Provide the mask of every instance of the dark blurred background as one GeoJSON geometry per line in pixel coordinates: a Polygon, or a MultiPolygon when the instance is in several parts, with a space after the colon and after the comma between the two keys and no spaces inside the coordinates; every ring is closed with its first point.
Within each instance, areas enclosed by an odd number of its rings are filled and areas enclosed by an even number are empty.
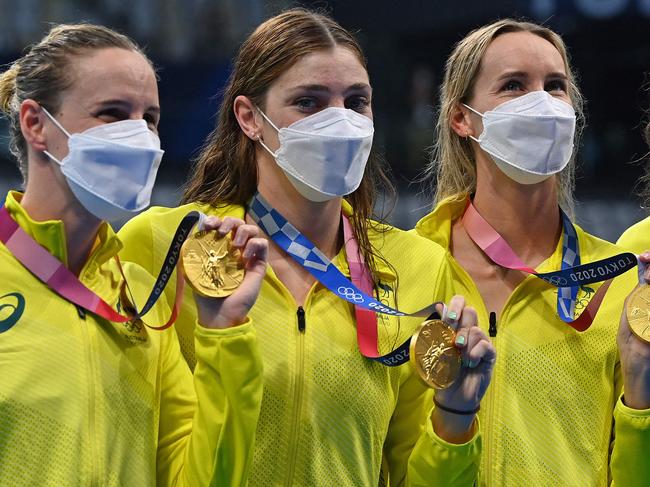
{"type": "MultiPolygon", "coordinates": [[[[525,18],[542,23],[561,33],[568,46],[587,102],[587,125],[580,154],[577,187],[579,221],[589,232],[615,240],[623,229],[645,216],[635,192],[647,149],[641,134],[650,96],[646,74],[650,72],[650,0],[467,0],[459,1],[331,0],[298,4],[326,11],[345,27],[357,33],[367,55],[374,94],[376,142],[390,164],[399,190],[399,202],[389,221],[406,229],[430,208],[428,197],[414,181],[428,160],[427,149],[431,144],[438,87],[445,59],[454,45],[470,30],[492,20],[505,17],[525,18]]],[[[220,91],[227,78],[232,58],[242,40],[265,18],[298,3],[287,1],[231,0],[0,0],[0,63],[8,63],[18,57],[25,46],[40,39],[51,23],[86,21],[100,23],[127,33],[143,46],[160,69],[160,95],[163,112],[160,130],[165,155],[155,194],[155,203],[173,205],[180,198],[180,185],[189,172],[189,162],[214,124],[220,91]]],[[[6,122],[0,121],[0,190],[21,185],[19,173],[6,148],[6,122]]]]}

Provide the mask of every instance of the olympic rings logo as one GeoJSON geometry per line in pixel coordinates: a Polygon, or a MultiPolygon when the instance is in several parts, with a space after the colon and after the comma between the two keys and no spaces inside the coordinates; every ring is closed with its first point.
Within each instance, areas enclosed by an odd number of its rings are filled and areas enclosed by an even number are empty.
{"type": "Polygon", "coordinates": [[[560,276],[554,276],[546,280],[551,284],[559,287],[564,286],[568,283],[567,279],[564,278],[560,276]]]}
{"type": "Polygon", "coordinates": [[[361,294],[355,292],[352,288],[340,286],[337,290],[338,294],[343,297],[356,303],[361,303],[365,300],[361,294]]]}

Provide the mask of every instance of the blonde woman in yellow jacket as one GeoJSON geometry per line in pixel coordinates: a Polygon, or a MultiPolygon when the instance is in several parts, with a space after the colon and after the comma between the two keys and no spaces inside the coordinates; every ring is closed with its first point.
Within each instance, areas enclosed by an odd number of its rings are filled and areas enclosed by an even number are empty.
{"type": "MultiPolygon", "coordinates": [[[[292,243],[285,250],[271,242],[270,263],[259,298],[250,312],[255,325],[247,330],[251,340],[257,337],[258,348],[224,363],[224,373],[253,359],[259,364],[250,379],[262,373],[264,386],[259,421],[248,425],[255,436],[249,485],[264,486],[287,485],[473,485],[482,446],[475,414],[490,377],[494,356],[491,343],[475,324],[474,310],[464,307],[460,296],[450,300],[448,319],[460,323],[458,343],[466,362],[461,378],[452,388],[435,393],[440,407],[433,409],[432,392],[421,383],[409,364],[390,367],[360,355],[357,339],[355,309],[308,274],[306,265],[322,266],[322,254],[347,277],[352,269],[341,229],[346,217],[350,220],[353,234],[370,269],[375,295],[385,305],[413,312],[435,301],[447,266],[441,248],[424,239],[369,220],[375,198],[375,181],[382,171],[372,159],[366,167],[372,140],[371,88],[362,51],[354,38],[330,18],[297,8],[271,18],[258,27],[242,45],[220,109],[218,123],[199,157],[180,208],[153,208],[128,223],[120,233],[126,244],[121,256],[151,270],[158,268],[175,227],[185,213],[196,209],[217,217],[233,216],[254,224],[254,215],[270,232],[280,226],[292,243]],[[317,253],[299,241],[298,230],[318,246],[317,253]],[[291,229],[268,210],[279,211],[292,225],[291,229]],[[286,253],[293,252],[305,259],[305,268],[286,253]],[[257,191],[267,203],[250,202],[257,191]]],[[[423,318],[377,316],[378,353],[387,354],[412,334],[423,318]]],[[[180,315],[177,328],[187,363],[193,368],[197,359],[192,337],[197,310],[187,299],[180,315]]]]}
{"type": "MultiPolygon", "coordinates": [[[[10,122],[11,145],[27,183],[24,194],[10,191],[0,212],[0,437],[0,486],[132,485],[243,485],[248,466],[246,424],[256,422],[260,409],[254,398],[261,394],[261,380],[255,360],[256,338],[246,334],[248,310],[258,293],[265,266],[267,242],[254,238],[257,229],[236,220],[208,221],[206,227],[226,232],[236,227],[236,244],[242,248],[248,273],[240,289],[227,299],[202,301],[195,331],[196,363],[194,379],[184,362],[174,329],[150,330],[138,319],[123,322],[107,308],[123,312],[146,301],[155,280],[140,267],[129,262],[121,266],[116,256],[122,245],[105,219],[129,214],[147,204],[161,155],[157,133],[159,114],[157,80],[150,62],[130,39],[99,25],[58,25],[0,76],[0,105],[10,122]],[[223,374],[225,364],[246,353],[252,358],[223,374]],[[232,414],[232,401],[237,402],[237,414],[232,414]]],[[[170,309],[160,301],[142,320],[152,325],[161,325],[169,318],[170,309]]]]}
{"type": "Polygon", "coordinates": [[[582,126],[582,102],[562,39],[549,29],[530,23],[502,20],[474,30],[456,45],[448,60],[441,90],[435,157],[429,173],[436,185],[435,209],[415,226],[418,234],[441,244],[449,256],[451,267],[446,296],[459,292],[477,310],[480,326],[490,334],[498,354],[494,377],[479,414],[484,434],[484,451],[480,473],[480,485],[495,486],[550,485],[648,485],[650,463],[640,457],[650,426],[650,404],[640,401],[647,393],[637,380],[621,399],[622,385],[634,376],[633,364],[644,345],[637,340],[623,341],[617,349],[616,336],[624,298],[630,290],[630,277],[615,278],[592,325],[582,333],[565,323],[580,314],[598,291],[600,284],[581,285],[573,307],[562,321],[558,288],[534,276],[496,263],[507,246],[529,267],[540,273],[557,270],[574,259],[577,241],[582,264],[620,253],[620,249],[575,227],[575,236],[564,237],[563,220],[558,205],[571,215],[574,162],[574,135],[582,126]],[[483,221],[476,234],[477,213],[483,221]]]}

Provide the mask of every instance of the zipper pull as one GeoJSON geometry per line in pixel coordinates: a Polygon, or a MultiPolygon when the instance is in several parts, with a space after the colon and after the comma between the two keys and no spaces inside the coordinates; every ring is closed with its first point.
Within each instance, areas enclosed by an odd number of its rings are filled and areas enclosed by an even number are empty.
{"type": "Polygon", "coordinates": [[[489,333],[490,337],[496,337],[497,333],[497,326],[496,313],[494,312],[490,312],[489,317],[489,333]]]}
{"type": "Polygon", "coordinates": [[[305,332],[306,325],[305,312],[301,305],[299,306],[297,310],[298,330],[303,333],[305,332]]]}
{"type": "Polygon", "coordinates": [[[79,317],[84,320],[86,319],[86,311],[80,306],[76,304],[73,305],[76,307],[79,317]]]}

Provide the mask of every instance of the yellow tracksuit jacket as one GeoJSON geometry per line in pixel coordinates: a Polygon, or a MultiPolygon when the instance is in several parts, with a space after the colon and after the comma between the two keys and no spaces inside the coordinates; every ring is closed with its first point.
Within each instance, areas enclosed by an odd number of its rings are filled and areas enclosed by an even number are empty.
{"type": "MultiPolygon", "coordinates": [[[[429,419],[432,403],[431,391],[422,384],[409,364],[391,368],[362,357],[358,350],[353,307],[318,284],[311,289],[303,307],[298,307],[290,293],[269,267],[258,300],[250,312],[254,324],[249,333],[257,333],[259,350],[262,356],[264,388],[259,422],[250,424],[251,431],[256,429],[253,462],[249,484],[255,486],[375,486],[388,475],[390,485],[472,485],[478,468],[481,440],[478,434],[467,444],[452,445],[435,436],[429,419]]],[[[372,230],[371,240],[393,268],[378,260],[380,281],[379,298],[387,304],[413,312],[434,301],[446,266],[443,250],[428,241],[393,228],[384,231],[372,230]]],[[[151,272],[159,268],[177,224],[187,212],[198,210],[210,215],[244,218],[244,209],[239,206],[212,207],[195,203],[175,208],[153,208],[129,222],[119,233],[125,244],[121,257],[136,262],[151,272]]],[[[378,315],[380,349],[384,354],[404,341],[423,319],[398,318],[378,315]]],[[[184,355],[191,367],[195,361],[195,350],[191,339],[196,319],[196,309],[191,299],[186,298],[176,326],[184,355]]],[[[344,274],[350,276],[343,248],[334,261],[344,274]]],[[[243,353],[231,365],[224,363],[223,373],[251,359],[243,353]]]]}
{"type": "MultiPolygon", "coordinates": [[[[650,463],[647,459],[648,447],[640,451],[639,446],[647,445],[650,428],[650,411],[636,411],[626,407],[620,400],[622,384],[616,338],[623,301],[633,286],[635,272],[631,270],[612,284],[591,327],[585,332],[577,332],[558,317],[556,310],[557,289],[533,276],[527,276],[514,291],[503,308],[491,338],[497,350],[497,359],[493,377],[479,412],[485,444],[480,471],[480,486],[602,486],[614,483],[619,486],[650,485],[650,463]]],[[[489,314],[474,282],[449,253],[452,223],[462,216],[467,198],[444,200],[416,225],[416,231],[447,249],[451,270],[443,297],[459,294],[465,295],[469,304],[476,308],[480,326],[488,333],[489,314]]],[[[616,254],[621,249],[586,233],[576,226],[583,264],[616,254]]],[[[560,238],[555,253],[536,268],[540,273],[561,268],[562,242],[560,238]]],[[[580,312],[601,284],[582,286],[575,311],[580,312]]]]}
{"type": "MultiPolygon", "coordinates": [[[[194,379],[185,365],[173,327],[163,332],[148,329],[140,323],[117,324],[78,309],[59,296],[29,272],[0,244],[0,325],[7,330],[0,334],[0,486],[67,486],[242,485],[247,474],[247,452],[240,450],[247,444],[248,424],[257,422],[261,392],[260,359],[251,323],[227,330],[209,330],[197,326],[195,336],[197,362],[194,379]],[[237,361],[240,356],[248,356],[248,361],[237,361]]],[[[118,304],[122,279],[114,257],[122,246],[109,225],[102,225],[94,248],[79,277],[82,282],[114,307],[118,304]]],[[[19,203],[20,193],[9,193],[5,206],[23,229],[62,262],[68,261],[62,221],[33,222],[19,203]]],[[[137,265],[124,262],[124,269],[136,302],[142,305],[153,285],[153,278],[137,265]]],[[[145,318],[153,324],[163,324],[170,313],[161,302],[145,318]]]]}
{"type": "Polygon", "coordinates": [[[633,225],[624,232],[617,241],[617,245],[625,249],[639,254],[644,252],[650,250],[650,217],[649,217],[633,225]]]}

